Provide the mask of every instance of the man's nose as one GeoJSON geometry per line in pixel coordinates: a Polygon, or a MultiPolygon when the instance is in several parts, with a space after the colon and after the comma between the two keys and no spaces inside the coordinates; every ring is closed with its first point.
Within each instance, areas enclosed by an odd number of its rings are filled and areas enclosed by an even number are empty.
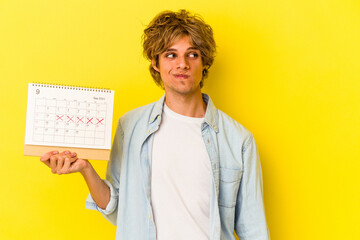
{"type": "Polygon", "coordinates": [[[187,58],[186,60],[186,56],[182,56],[178,57],[178,64],[177,62],[178,68],[183,69],[187,69],[189,68],[189,64],[187,58]]]}

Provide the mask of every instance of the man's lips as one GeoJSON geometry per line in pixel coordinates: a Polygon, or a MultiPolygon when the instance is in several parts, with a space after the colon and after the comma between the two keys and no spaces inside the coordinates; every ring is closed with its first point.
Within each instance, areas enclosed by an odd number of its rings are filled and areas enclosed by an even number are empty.
{"type": "Polygon", "coordinates": [[[189,77],[191,75],[181,74],[174,74],[172,75],[176,78],[184,79],[189,77]]]}

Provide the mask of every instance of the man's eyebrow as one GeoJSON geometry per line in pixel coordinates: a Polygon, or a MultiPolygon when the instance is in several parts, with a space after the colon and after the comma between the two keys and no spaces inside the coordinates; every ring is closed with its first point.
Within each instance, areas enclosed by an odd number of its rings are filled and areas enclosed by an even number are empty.
{"type": "MultiPolygon", "coordinates": [[[[175,52],[178,50],[174,48],[169,48],[164,51],[165,52],[169,52],[174,51],[175,52]]],[[[200,50],[198,48],[194,47],[190,47],[186,50],[188,51],[189,50],[200,50]]]]}

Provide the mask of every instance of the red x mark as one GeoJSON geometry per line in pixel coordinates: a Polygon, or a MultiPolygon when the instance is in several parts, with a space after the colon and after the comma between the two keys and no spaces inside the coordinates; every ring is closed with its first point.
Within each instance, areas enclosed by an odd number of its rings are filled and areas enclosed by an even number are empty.
{"type": "Polygon", "coordinates": [[[97,121],[99,121],[95,124],[100,124],[98,123],[104,124],[102,122],[104,119],[103,118],[99,120],[97,117],[97,121]]]}
{"type": "Polygon", "coordinates": [[[75,122],[73,120],[73,117],[71,117],[67,116],[68,120],[69,118],[68,122],[73,121],[71,122],[75,122]]]}
{"type": "Polygon", "coordinates": [[[82,120],[84,117],[81,118],[77,117],[78,120],[77,123],[81,122],[84,123],[82,120]]]}
{"type": "Polygon", "coordinates": [[[56,121],[57,120],[64,120],[61,118],[65,115],[58,116],[60,115],[56,115],[57,117],[56,121]]]}
{"type": "Polygon", "coordinates": [[[88,122],[87,120],[87,124],[90,122],[92,125],[92,120],[94,118],[91,118],[91,119],[87,118],[88,122]]]}

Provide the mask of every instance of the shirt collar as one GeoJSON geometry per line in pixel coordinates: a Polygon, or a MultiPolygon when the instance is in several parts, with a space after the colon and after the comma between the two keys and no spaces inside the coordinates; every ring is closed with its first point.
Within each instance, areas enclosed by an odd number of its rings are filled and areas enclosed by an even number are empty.
{"type": "MultiPolygon", "coordinates": [[[[204,122],[214,129],[215,132],[218,132],[218,117],[217,110],[212,101],[209,95],[202,93],[202,97],[204,101],[207,105],[206,111],[204,119],[204,122]]],[[[150,118],[149,123],[153,123],[159,116],[161,116],[165,99],[165,93],[155,104],[152,112],[150,118]]]]}
{"type": "Polygon", "coordinates": [[[165,98],[165,94],[156,102],[155,103],[155,104],[151,114],[149,122],[150,124],[154,122],[159,116],[161,116],[163,110],[163,106],[165,98]]]}
{"type": "Polygon", "coordinates": [[[215,132],[218,132],[218,117],[217,110],[211,99],[209,95],[203,93],[202,96],[205,103],[207,103],[207,105],[204,122],[205,122],[214,129],[215,132]]]}

